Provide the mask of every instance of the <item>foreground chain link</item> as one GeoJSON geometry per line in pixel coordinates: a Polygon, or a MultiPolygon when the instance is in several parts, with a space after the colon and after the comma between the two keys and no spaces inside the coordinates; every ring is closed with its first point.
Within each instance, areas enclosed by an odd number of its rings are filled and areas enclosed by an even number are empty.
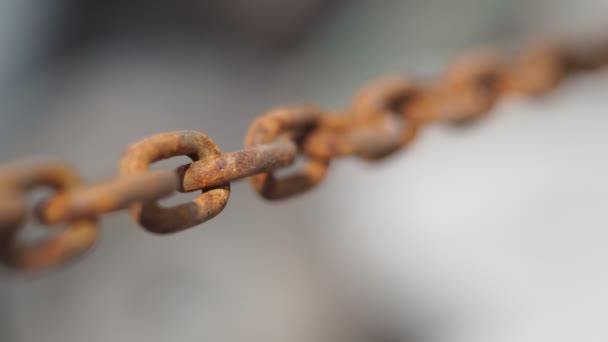
{"type": "Polygon", "coordinates": [[[128,148],[120,161],[119,176],[103,183],[92,185],[82,184],[76,171],[61,161],[40,158],[18,161],[0,167],[0,258],[8,266],[18,270],[38,270],[65,263],[84,253],[96,242],[98,234],[98,218],[103,214],[129,208],[134,219],[148,231],[160,234],[173,233],[198,225],[216,216],[226,207],[230,194],[230,182],[247,176],[254,189],[263,197],[270,200],[283,199],[311,189],[322,181],[326,175],[331,161],[340,157],[356,156],[366,160],[375,160],[385,157],[410,144],[424,126],[435,122],[456,123],[470,122],[485,116],[500,99],[510,94],[541,95],[554,88],[564,77],[578,72],[598,69],[608,63],[608,45],[595,45],[577,48],[567,45],[536,45],[511,59],[505,59],[493,51],[479,51],[459,59],[449,67],[442,76],[432,81],[421,81],[413,78],[397,77],[379,80],[365,86],[354,96],[351,107],[341,113],[329,112],[312,105],[289,106],[275,109],[257,118],[249,128],[243,150],[224,154],[207,135],[194,131],[180,131],[165,133],[143,139],[128,148]],[[24,243],[20,233],[28,212],[26,193],[41,186],[51,187],[53,193],[35,206],[34,216],[46,225],[63,223],[66,227],[49,230],[49,238],[39,243],[24,243]],[[159,206],[157,201],[176,192],[201,191],[201,195],[192,201],[169,208],[159,206]],[[180,155],[188,156],[193,162],[173,170],[149,170],[150,163],[180,155]],[[307,161],[288,177],[277,177],[274,171],[292,165],[300,157],[307,161]]]}

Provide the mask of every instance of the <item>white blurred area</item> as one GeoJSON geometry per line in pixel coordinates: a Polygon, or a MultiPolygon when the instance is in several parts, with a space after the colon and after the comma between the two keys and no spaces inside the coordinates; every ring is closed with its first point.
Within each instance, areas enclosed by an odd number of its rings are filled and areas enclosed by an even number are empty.
{"type": "MultiPolygon", "coordinates": [[[[327,179],[318,189],[288,201],[270,204],[257,197],[245,182],[234,183],[227,209],[215,219],[199,227],[171,236],[153,236],[138,227],[124,212],[102,218],[101,239],[94,251],[76,263],[46,274],[25,276],[4,271],[0,275],[0,342],[77,341],[380,342],[608,341],[605,319],[608,309],[608,237],[606,212],[608,153],[607,72],[577,76],[541,100],[514,98],[500,105],[488,119],[465,129],[435,127],[425,131],[411,148],[373,166],[357,160],[336,160],[327,179]]],[[[426,75],[438,74],[454,54],[482,45],[524,46],[529,35],[567,35],[584,39],[605,32],[608,3],[601,1],[531,0],[335,1],[325,7],[323,0],[275,1],[176,2],[180,12],[195,24],[183,29],[176,18],[152,28],[129,16],[131,12],[143,16],[148,8],[108,7],[110,29],[88,37],[83,33],[97,22],[86,16],[67,33],[52,29],[67,20],[65,8],[31,1],[3,0],[0,9],[0,161],[38,154],[52,154],[75,165],[88,182],[114,177],[121,153],[128,144],[151,134],[191,128],[208,134],[224,152],[239,149],[251,119],[280,104],[315,102],[327,108],[343,108],[356,88],[369,79],[388,73],[405,72],[426,75]],[[62,35],[85,36],[63,45],[62,35]]],[[[160,5],[153,9],[155,19],[165,13],[160,5]]],[[[175,166],[186,161],[178,158],[162,165],[175,166]]],[[[193,198],[182,193],[174,201],[193,198]]]]}

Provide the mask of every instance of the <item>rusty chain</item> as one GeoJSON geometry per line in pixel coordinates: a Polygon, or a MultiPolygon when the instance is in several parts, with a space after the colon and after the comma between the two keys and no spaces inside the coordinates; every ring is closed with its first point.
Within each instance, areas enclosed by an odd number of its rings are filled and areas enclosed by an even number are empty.
{"type": "Polygon", "coordinates": [[[224,154],[207,135],[194,131],[179,131],[160,134],[143,139],[128,148],[120,160],[119,176],[103,183],[91,185],[83,184],[73,168],[58,160],[39,158],[17,161],[0,167],[0,258],[7,266],[19,270],[38,270],[65,263],[84,253],[96,242],[98,235],[98,218],[104,214],[128,208],[136,221],[148,231],[160,234],[174,233],[200,224],[218,215],[226,206],[230,193],[230,182],[248,177],[255,190],[263,197],[270,200],[282,199],[301,193],[318,185],[326,177],[331,160],[352,155],[367,160],[380,159],[410,144],[423,126],[433,123],[459,123],[473,121],[486,115],[498,100],[510,94],[540,95],[554,88],[564,77],[577,72],[597,69],[608,63],[608,45],[590,45],[585,47],[553,44],[533,46],[514,58],[505,58],[493,51],[478,51],[455,61],[442,76],[434,80],[421,80],[403,77],[381,79],[363,87],[353,98],[351,107],[341,113],[327,112],[314,105],[287,106],[275,109],[257,118],[252,124],[246,136],[244,149],[224,154]],[[51,231],[50,237],[39,243],[24,243],[20,233],[28,215],[27,192],[41,186],[51,187],[53,194],[36,205],[33,215],[46,225],[63,223],[66,227],[51,231]],[[157,201],[176,192],[200,191],[201,195],[190,202],[167,208],[159,206],[157,201]],[[173,170],[148,170],[152,162],[186,154],[193,162],[173,170]],[[306,157],[306,163],[290,176],[279,177],[274,174],[276,170],[290,166],[299,157],[306,157]]]}

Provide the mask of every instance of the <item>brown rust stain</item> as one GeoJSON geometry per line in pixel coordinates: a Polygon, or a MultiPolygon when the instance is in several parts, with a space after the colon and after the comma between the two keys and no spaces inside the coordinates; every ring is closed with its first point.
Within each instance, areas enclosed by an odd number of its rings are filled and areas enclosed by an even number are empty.
{"type": "MultiPolygon", "coordinates": [[[[162,234],[172,233],[183,230],[202,223],[214,217],[224,209],[230,194],[230,183],[225,183],[212,188],[204,189],[199,197],[190,202],[168,208],[163,208],[154,201],[147,202],[139,201],[131,205],[131,214],[143,227],[152,232],[162,234]]],[[[120,175],[132,175],[146,173],[150,164],[156,161],[180,155],[187,155],[194,161],[202,160],[220,155],[220,150],[210,138],[202,133],[194,131],[176,131],[152,136],[131,145],[124,154],[120,162],[120,175]]]]}
{"type": "Polygon", "coordinates": [[[174,170],[154,170],[143,174],[122,176],[103,183],[81,188],[71,192],[58,194],[39,204],[36,209],[36,216],[44,223],[49,224],[107,213],[126,208],[136,202],[149,202],[166,197],[173,193],[177,187],[178,178],[174,170]]]}
{"type": "MultiPolygon", "coordinates": [[[[245,140],[246,149],[270,143],[283,136],[292,139],[298,143],[300,149],[303,139],[317,126],[322,115],[322,111],[317,106],[301,105],[275,109],[257,118],[250,127],[245,140]]],[[[264,198],[273,200],[285,198],[308,190],[323,180],[327,172],[329,161],[312,157],[308,159],[305,165],[294,174],[280,179],[275,176],[273,172],[260,173],[249,177],[250,182],[256,191],[261,194],[264,198]]]]}
{"type": "Polygon", "coordinates": [[[43,186],[49,186],[55,189],[55,193],[59,196],[70,193],[80,187],[80,180],[74,169],[62,162],[46,158],[35,158],[14,163],[0,170],[1,211],[14,211],[9,215],[10,219],[0,219],[0,255],[4,263],[11,267],[22,270],[39,270],[69,261],[90,249],[96,241],[98,232],[96,218],[90,217],[69,221],[67,226],[53,234],[47,240],[27,245],[19,240],[19,233],[25,221],[25,216],[19,211],[26,210],[24,197],[26,193],[36,187],[43,186]],[[7,196],[11,196],[13,200],[7,200],[7,196]]]}
{"type": "Polygon", "coordinates": [[[185,192],[216,186],[246,177],[261,173],[266,173],[292,164],[297,154],[297,147],[294,141],[281,137],[270,143],[255,146],[241,150],[207,158],[204,160],[185,165],[178,168],[177,172],[181,180],[181,184],[180,191],[185,192]]]}

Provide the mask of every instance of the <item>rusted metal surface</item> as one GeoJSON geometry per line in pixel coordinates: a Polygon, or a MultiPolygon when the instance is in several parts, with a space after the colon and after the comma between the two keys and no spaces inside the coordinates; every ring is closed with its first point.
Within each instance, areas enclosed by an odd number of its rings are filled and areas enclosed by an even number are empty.
{"type": "Polygon", "coordinates": [[[181,131],[165,133],[146,138],[131,145],[121,159],[118,177],[99,184],[83,185],[74,169],[59,161],[46,159],[35,159],[13,163],[0,167],[0,255],[3,262],[18,270],[34,270],[64,263],[88,250],[97,238],[97,219],[100,215],[129,207],[134,219],[148,231],[161,234],[177,232],[199,224],[218,215],[228,203],[231,181],[247,177],[255,190],[264,198],[272,200],[287,198],[311,189],[324,179],[333,160],[349,156],[370,160],[383,158],[411,144],[428,124],[472,122],[488,114],[498,101],[513,94],[535,96],[541,95],[556,87],[565,77],[574,73],[594,70],[608,64],[608,45],[604,41],[591,44],[536,44],[511,58],[492,50],[479,50],[456,59],[438,78],[424,80],[402,76],[385,78],[369,83],[356,92],[349,107],[343,111],[327,111],[313,105],[289,106],[275,109],[259,117],[251,124],[242,150],[223,154],[207,135],[194,131],[181,131]],[[41,243],[29,244],[22,242],[19,236],[28,212],[26,193],[39,186],[49,186],[54,192],[36,206],[35,216],[45,224],[65,224],[65,229],[54,230],[50,237],[41,243]],[[172,194],[175,190],[186,192],[201,190],[201,195],[193,201],[168,208],[161,207],[157,201],[172,194]],[[173,170],[149,170],[151,163],[179,155],[189,156],[193,162],[173,170]],[[294,164],[299,158],[307,160],[289,175],[278,177],[275,172],[294,164]]]}
{"type": "Polygon", "coordinates": [[[530,48],[524,53],[515,58],[512,62],[504,76],[502,87],[504,91],[522,94],[540,95],[549,91],[558,85],[566,70],[565,56],[563,49],[558,46],[547,44],[538,44],[530,48]]]}
{"type": "Polygon", "coordinates": [[[19,234],[25,222],[23,214],[27,209],[24,198],[28,192],[37,187],[46,186],[53,188],[57,194],[69,193],[80,186],[80,180],[75,170],[62,162],[46,159],[31,159],[17,162],[6,166],[0,172],[0,184],[3,190],[2,199],[2,214],[6,214],[0,222],[0,256],[7,265],[14,268],[25,270],[44,269],[50,266],[68,261],[88,250],[95,242],[97,238],[97,220],[93,217],[83,218],[75,220],[67,220],[67,226],[60,230],[53,230],[52,236],[43,241],[31,244],[22,242],[19,234]],[[11,196],[12,201],[8,200],[6,196],[11,196]]]}
{"type": "Polygon", "coordinates": [[[335,158],[353,155],[369,160],[373,160],[381,158],[393,152],[404,145],[403,137],[405,131],[407,135],[406,145],[415,137],[416,131],[415,126],[411,125],[407,129],[403,127],[408,124],[403,119],[390,114],[374,118],[363,124],[353,124],[349,126],[331,126],[324,127],[312,133],[305,143],[304,147],[307,154],[316,158],[328,160],[335,158]]]}
{"type": "MultiPolygon", "coordinates": [[[[202,190],[202,194],[197,198],[187,203],[168,208],[163,208],[155,201],[140,201],[131,205],[130,211],[135,220],[148,230],[160,234],[173,233],[200,224],[218,214],[224,209],[230,194],[230,184],[226,183],[216,187],[202,190]]],[[[120,175],[136,175],[148,172],[150,164],[156,161],[182,155],[186,155],[194,161],[203,160],[208,157],[218,156],[221,152],[212,140],[203,133],[192,131],[179,131],[160,134],[144,139],[130,146],[123,156],[120,162],[120,175]]]]}
{"type": "Polygon", "coordinates": [[[185,192],[217,186],[236,180],[253,175],[270,172],[277,169],[287,166],[293,163],[297,154],[297,145],[292,141],[284,137],[281,137],[273,142],[256,146],[241,150],[216,156],[206,158],[206,159],[179,167],[177,171],[181,179],[179,191],[185,192]]]}
{"type": "Polygon", "coordinates": [[[439,119],[454,122],[460,122],[473,120],[487,114],[496,102],[500,94],[501,77],[503,77],[504,65],[497,52],[490,50],[481,50],[462,56],[449,66],[443,77],[439,78],[434,90],[439,103],[441,113],[439,119]]]}
{"type": "MultiPolygon", "coordinates": [[[[314,106],[308,106],[303,105],[282,108],[271,111],[257,118],[250,127],[245,140],[245,148],[251,148],[271,143],[282,136],[287,137],[298,143],[306,139],[307,135],[317,126],[323,114],[321,110],[314,106]]],[[[329,160],[309,156],[305,165],[299,170],[293,174],[284,178],[277,178],[272,171],[249,176],[250,182],[256,191],[266,199],[281,199],[308,190],[320,182],[326,176],[329,160]]]]}
{"type": "Polygon", "coordinates": [[[41,222],[49,224],[107,213],[126,208],[136,202],[147,202],[168,196],[174,192],[178,185],[178,178],[173,170],[155,170],[139,175],[131,175],[116,178],[107,182],[77,189],[73,191],[60,193],[40,203],[36,209],[36,215],[41,222]]]}

